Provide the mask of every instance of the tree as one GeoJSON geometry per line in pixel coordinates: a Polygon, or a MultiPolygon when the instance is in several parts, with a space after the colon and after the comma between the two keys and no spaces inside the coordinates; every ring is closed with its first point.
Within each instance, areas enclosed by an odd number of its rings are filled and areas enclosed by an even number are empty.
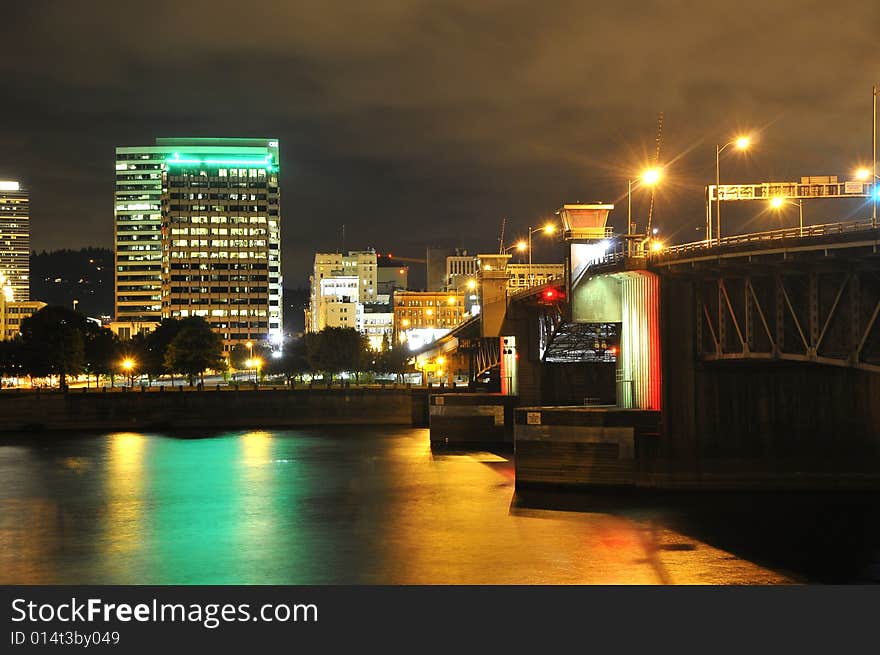
{"type": "Polygon", "coordinates": [[[46,306],[21,322],[21,331],[25,370],[29,375],[42,377],[53,374],[59,375],[62,390],[67,388],[67,376],[81,373],[85,364],[84,335],[89,328],[87,319],[80,314],[64,307],[54,306],[46,306]]]}
{"type": "Polygon", "coordinates": [[[352,328],[329,327],[317,333],[310,333],[305,336],[305,344],[307,361],[313,370],[328,373],[332,382],[333,375],[343,371],[352,372],[358,378],[360,373],[365,367],[366,359],[365,354],[368,348],[367,338],[352,328]]]}
{"type": "Polygon", "coordinates": [[[152,331],[144,335],[140,334],[132,338],[132,353],[138,361],[140,371],[147,374],[149,378],[158,377],[166,373],[173,373],[173,368],[166,366],[165,360],[167,351],[171,343],[180,331],[182,322],[178,319],[166,318],[152,331]]]}
{"type": "Polygon", "coordinates": [[[247,360],[251,358],[251,352],[245,344],[237,343],[230,352],[230,363],[233,368],[240,370],[245,369],[247,360]]]}
{"type": "Polygon", "coordinates": [[[96,377],[96,387],[99,383],[99,376],[103,374],[113,375],[119,362],[121,347],[118,337],[110,330],[88,322],[84,335],[84,350],[85,364],[84,368],[87,373],[96,377]]]}
{"type": "Polygon", "coordinates": [[[272,374],[280,374],[284,375],[288,384],[292,385],[293,379],[311,370],[307,356],[305,339],[298,339],[287,344],[283,351],[282,357],[278,358],[270,358],[268,361],[268,372],[272,374]]]}
{"type": "Polygon", "coordinates": [[[190,317],[180,321],[180,330],[168,346],[165,355],[164,364],[166,368],[187,375],[190,385],[193,384],[195,376],[199,375],[202,379],[205,369],[221,370],[226,367],[222,355],[222,338],[212,331],[208,323],[202,317],[190,317]]]}
{"type": "Polygon", "coordinates": [[[24,351],[22,342],[20,338],[6,340],[0,340],[0,377],[16,377],[21,376],[24,372],[24,351]]]}
{"type": "Polygon", "coordinates": [[[386,342],[386,347],[381,353],[379,365],[383,372],[388,373],[394,373],[399,381],[402,375],[415,369],[411,363],[412,355],[403,344],[393,344],[386,342]]]}

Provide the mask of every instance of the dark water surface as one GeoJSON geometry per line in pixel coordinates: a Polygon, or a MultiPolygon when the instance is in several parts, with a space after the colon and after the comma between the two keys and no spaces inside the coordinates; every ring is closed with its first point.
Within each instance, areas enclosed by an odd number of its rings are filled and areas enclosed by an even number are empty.
{"type": "Polygon", "coordinates": [[[620,493],[514,495],[512,455],[485,452],[431,453],[426,429],[356,428],[221,433],[203,439],[132,433],[97,435],[48,434],[0,438],[0,582],[26,584],[100,584],[619,583],[777,583],[807,581],[870,581],[875,571],[876,504],[872,496],[786,499],[719,495],[663,497],[620,493]]]}

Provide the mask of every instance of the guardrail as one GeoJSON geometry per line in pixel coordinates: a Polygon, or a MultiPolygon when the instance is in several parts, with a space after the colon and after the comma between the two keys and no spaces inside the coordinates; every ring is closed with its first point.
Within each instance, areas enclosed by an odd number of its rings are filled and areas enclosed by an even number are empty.
{"type": "Polygon", "coordinates": [[[649,259],[663,259],[673,256],[701,251],[705,251],[721,247],[751,244],[764,244],[785,240],[821,237],[867,231],[876,229],[871,220],[866,221],[853,221],[789,228],[724,237],[719,242],[715,240],[709,241],[705,240],[683,244],[669,246],[658,252],[649,253],[649,259]]]}

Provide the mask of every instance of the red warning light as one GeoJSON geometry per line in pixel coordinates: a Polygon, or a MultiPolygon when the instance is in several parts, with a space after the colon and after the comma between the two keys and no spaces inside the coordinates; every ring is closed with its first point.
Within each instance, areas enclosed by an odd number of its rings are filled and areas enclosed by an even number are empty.
{"type": "Polygon", "coordinates": [[[551,300],[555,298],[556,297],[556,293],[555,289],[549,288],[545,290],[544,295],[545,299],[551,300]]]}

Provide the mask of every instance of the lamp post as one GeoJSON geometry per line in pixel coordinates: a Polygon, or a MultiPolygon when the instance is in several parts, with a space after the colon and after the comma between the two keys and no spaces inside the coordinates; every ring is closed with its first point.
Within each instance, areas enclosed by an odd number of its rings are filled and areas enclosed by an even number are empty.
{"type": "Polygon", "coordinates": [[[631,239],[634,235],[634,227],[632,219],[632,192],[634,183],[638,181],[641,185],[652,186],[656,185],[660,180],[662,176],[662,172],[660,168],[649,168],[642,172],[637,181],[632,179],[628,180],[627,203],[627,235],[629,238],[627,242],[628,250],[631,245],[631,239]]]}
{"type": "MultiPolygon", "coordinates": [[[[720,229],[720,154],[728,147],[733,145],[739,150],[744,151],[748,149],[751,144],[751,139],[748,135],[743,135],[723,145],[716,145],[716,156],[715,161],[716,183],[715,187],[716,205],[716,241],[720,245],[721,236],[720,229]]],[[[707,223],[707,242],[711,242],[711,217],[707,223]]],[[[710,196],[710,206],[711,204],[711,194],[710,196]]]]}
{"type": "Polygon", "coordinates": [[[532,235],[537,232],[543,232],[548,235],[551,235],[555,233],[556,227],[553,223],[548,223],[541,227],[535,228],[529,226],[528,231],[528,253],[529,257],[528,264],[528,282],[527,286],[529,287],[533,286],[532,271],[532,235]]]}
{"type": "Polygon", "coordinates": [[[122,360],[121,365],[122,369],[125,371],[129,378],[129,387],[133,387],[133,370],[135,366],[135,360],[131,358],[126,358],[122,360]]]}
{"type": "MultiPolygon", "coordinates": [[[[785,204],[794,204],[782,197],[776,196],[771,199],[770,204],[771,208],[777,210],[781,210],[785,204]]],[[[799,236],[803,236],[803,199],[798,199],[799,219],[799,236]]]]}
{"type": "Polygon", "coordinates": [[[880,89],[873,85],[872,90],[872,173],[873,175],[871,183],[872,211],[872,227],[877,228],[877,222],[878,192],[877,182],[880,177],[878,173],[877,148],[877,98],[880,93],[880,89]]]}

